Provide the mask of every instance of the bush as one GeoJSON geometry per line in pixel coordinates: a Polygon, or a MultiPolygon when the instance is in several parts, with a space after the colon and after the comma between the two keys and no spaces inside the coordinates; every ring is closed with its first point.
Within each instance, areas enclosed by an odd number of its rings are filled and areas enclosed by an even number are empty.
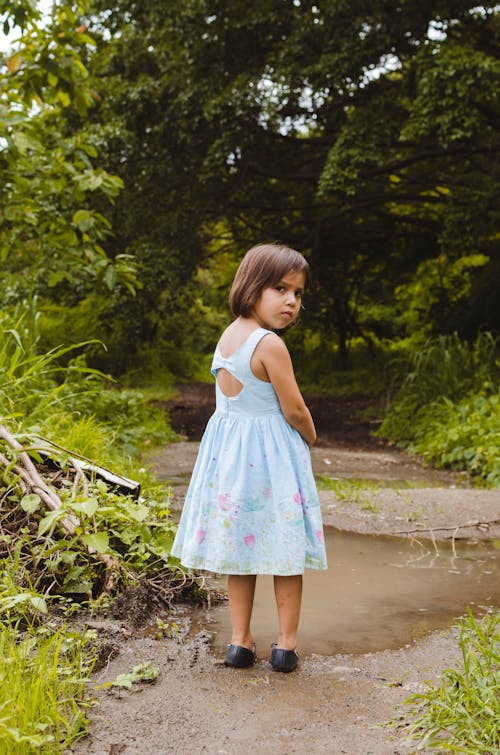
{"type": "Polygon", "coordinates": [[[436,464],[464,470],[484,478],[492,485],[500,485],[500,394],[497,389],[500,373],[498,355],[498,340],[488,333],[482,333],[472,345],[462,341],[455,335],[439,337],[428,342],[424,348],[412,354],[409,368],[382,424],[378,434],[422,455],[436,464]]]}
{"type": "Polygon", "coordinates": [[[500,392],[492,395],[474,394],[455,404],[448,399],[444,398],[430,404],[419,414],[419,420],[415,428],[415,438],[410,448],[439,465],[467,471],[471,474],[483,477],[489,485],[500,487],[500,392]]]}

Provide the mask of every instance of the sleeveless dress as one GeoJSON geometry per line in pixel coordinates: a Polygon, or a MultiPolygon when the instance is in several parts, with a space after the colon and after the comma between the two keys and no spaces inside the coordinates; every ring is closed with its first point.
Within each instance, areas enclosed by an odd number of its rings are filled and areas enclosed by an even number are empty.
{"type": "Polygon", "coordinates": [[[258,379],[251,370],[250,363],[254,351],[260,340],[272,331],[258,327],[230,357],[224,359],[217,345],[212,364],[212,374],[216,377],[218,368],[225,368],[244,386],[239,394],[232,397],[225,396],[216,381],[216,410],[209,420],[201,442],[172,551],[185,567],[200,569],[222,574],[257,574],[292,575],[302,574],[305,568],[327,569],[320,505],[312,472],[309,448],[298,432],[285,420],[272,384],[258,379]]]}

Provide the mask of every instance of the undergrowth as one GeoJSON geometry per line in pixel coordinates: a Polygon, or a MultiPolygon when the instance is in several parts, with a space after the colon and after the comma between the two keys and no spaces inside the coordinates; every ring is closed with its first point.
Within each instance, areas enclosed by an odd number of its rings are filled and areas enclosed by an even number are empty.
{"type": "MultiPolygon", "coordinates": [[[[463,753],[467,755],[492,755],[500,752],[500,612],[488,615],[481,620],[476,620],[470,611],[468,617],[459,623],[459,645],[461,653],[461,661],[458,668],[446,670],[437,684],[428,683],[426,692],[411,695],[406,701],[409,711],[402,726],[407,742],[414,743],[417,751],[435,749],[441,752],[463,753]]],[[[401,726],[400,721],[391,724],[401,726]]]]}
{"type": "Polygon", "coordinates": [[[499,340],[484,332],[471,344],[460,340],[456,335],[439,337],[428,342],[424,348],[413,353],[400,388],[377,434],[393,441],[399,445],[422,455],[428,460],[438,465],[466,471],[482,478],[492,486],[500,486],[500,392],[498,388],[500,375],[499,340]]]}
{"type": "Polygon", "coordinates": [[[0,755],[24,755],[35,752],[50,755],[64,752],[69,745],[86,732],[86,682],[92,670],[92,660],[85,649],[90,637],[64,629],[51,630],[49,626],[41,627],[30,626],[22,633],[15,632],[10,625],[0,622],[0,732],[0,755]]]}
{"type": "Polygon", "coordinates": [[[0,520],[0,753],[63,752],[85,730],[85,682],[93,662],[86,636],[71,632],[64,623],[81,605],[104,606],[123,587],[140,582],[153,592],[157,601],[168,605],[185,588],[200,592],[196,579],[185,574],[169,553],[175,530],[169,507],[169,493],[141,463],[139,455],[146,447],[176,439],[163,413],[150,407],[144,395],[136,389],[117,389],[110,379],[85,365],[85,343],[39,353],[35,319],[29,313],[13,321],[0,312],[0,520]],[[53,625],[54,611],[63,617],[63,624],[53,625]],[[132,490],[123,485],[123,474],[132,479],[132,490]],[[109,477],[110,468],[118,480],[109,477]]]}

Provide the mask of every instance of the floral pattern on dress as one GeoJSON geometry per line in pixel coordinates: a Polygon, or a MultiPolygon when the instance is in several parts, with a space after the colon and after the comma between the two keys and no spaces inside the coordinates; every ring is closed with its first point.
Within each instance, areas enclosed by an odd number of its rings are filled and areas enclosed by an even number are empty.
{"type": "Polygon", "coordinates": [[[231,371],[244,386],[237,396],[229,398],[223,395],[216,384],[217,408],[209,421],[200,446],[172,551],[185,567],[232,574],[268,574],[287,575],[302,574],[305,568],[326,569],[326,557],[319,500],[312,471],[309,448],[297,431],[289,425],[281,411],[276,394],[271,384],[257,379],[250,370],[250,360],[257,342],[269,332],[258,327],[231,359],[223,359],[216,350],[213,369],[223,366],[231,371]]]}

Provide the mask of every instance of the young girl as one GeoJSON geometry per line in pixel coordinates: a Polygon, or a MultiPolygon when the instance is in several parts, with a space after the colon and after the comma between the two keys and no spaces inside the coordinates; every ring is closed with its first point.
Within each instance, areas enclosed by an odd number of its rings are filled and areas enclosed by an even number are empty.
{"type": "Polygon", "coordinates": [[[228,575],[229,606],[233,633],[226,657],[226,666],[245,667],[254,663],[256,652],[250,625],[257,574],[273,574],[279,625],[278,642],[272,645],[271,662],[274,669],[289,672],[297,666],[296,640],[301,606],[303,568],[326,569],[326,560],[320,506],[312,472],[309,448],[316,440],[315,427],[296,382],[289,353],[283,341],[274,331],[284,329],[297,319],[309,271],[308,263],[301,254],[283,245],[265,244],[249,249],[237,271],[229,297],[234,320],[222,334],[214,354],[212,372],[216,379],[216,410],[209,421],[201,443],[172,552],[184,566],[228,575]]]}

